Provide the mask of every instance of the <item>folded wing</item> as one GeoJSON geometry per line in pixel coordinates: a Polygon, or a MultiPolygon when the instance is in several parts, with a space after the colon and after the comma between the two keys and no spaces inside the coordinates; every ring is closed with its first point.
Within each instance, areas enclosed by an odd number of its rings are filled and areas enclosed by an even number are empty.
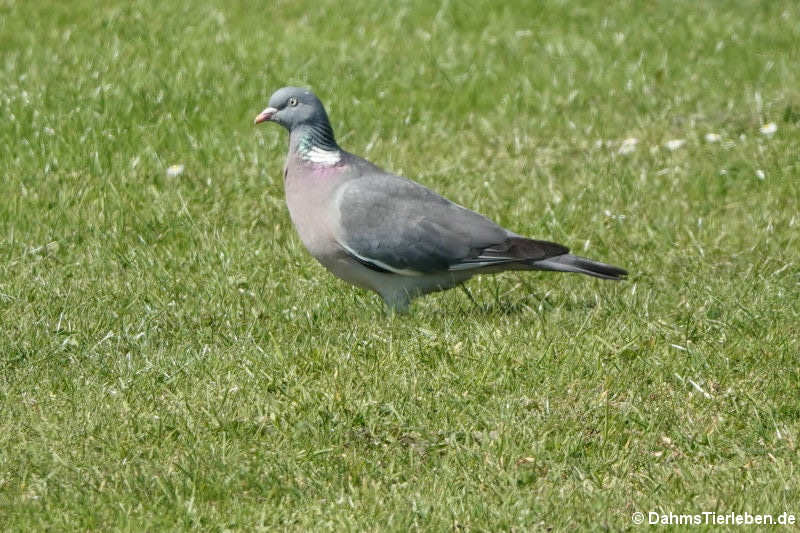
{"type": "Polygon", "coordinates": [[[450,201],[431,190],[404,178],[388,174],[377,174],[346,182],[337,191],[334,207],[337,211],[339,224],[336,230],[337,242],[358,261],[374,270],[402,275],[421,275],[440,272],[478,269],[510,263],[528,263],[567,253],[567,248],[554,243],[527,239],[506,230],[485,217],[450,201]]]}

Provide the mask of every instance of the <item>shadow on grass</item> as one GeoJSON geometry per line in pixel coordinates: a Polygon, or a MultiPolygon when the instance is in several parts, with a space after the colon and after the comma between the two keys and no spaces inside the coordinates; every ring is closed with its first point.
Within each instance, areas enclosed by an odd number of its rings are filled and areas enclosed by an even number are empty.
{"type": "Polygon", "coordinates": [[[444,314],[450,316],[465,317],[479,315],[488,317],[493,316],[510,316],[528,313],[544,316],[560,308],[570,311],[583,312],[595,308],[597,304],[595,300],[587,298],[579,301],[574,301],[562,296],[551,294],[549,290],[543,294],[532,289],[531,285],[523,283],[521,289],[512,295],[507,294],[501,295],[498,286],[492,295],[487,298],[476,299],[468,287],[462,284],[458,288],[466,295],[467,301],[463,300],[453,305],[445,305],[436,310],[430,309],[434,315],[444,314]]]}

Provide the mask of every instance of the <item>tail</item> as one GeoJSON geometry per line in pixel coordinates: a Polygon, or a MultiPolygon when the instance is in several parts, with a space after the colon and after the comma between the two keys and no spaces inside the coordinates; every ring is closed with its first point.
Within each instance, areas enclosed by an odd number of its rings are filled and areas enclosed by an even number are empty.
{"type": "Polygon", "coordinates": [[[623,280],[628,273],[625,269],[569,254],[563,254],[530,263],[534,268],[544,270],[580,273],[603,279],[614,280],[623,280]]]}
{"type": "Polygon", "coordinates": [[[514,234],[509,234],[508,238],[501,243],[484,248],[475,255],[449,266],[450,271],[480,269],[485,272],[498,272],[506,270],[542,270],[580,273],[603,279],[622,280],[628,273],[625,269],[569,254],[568,248],[556,243],[530,239],[514,234]]]}

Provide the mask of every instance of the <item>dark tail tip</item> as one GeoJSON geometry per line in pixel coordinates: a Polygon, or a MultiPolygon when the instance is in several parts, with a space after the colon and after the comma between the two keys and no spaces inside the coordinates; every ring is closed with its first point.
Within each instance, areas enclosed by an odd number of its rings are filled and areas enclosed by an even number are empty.
{"type": "Polygon", "coordinates": [[[564,254],[532,263],[537,267],[546,270],[580,273],[603,279],[614,280],[624,280],[628,273],[626,270],[619,267],[568,254],[564,254]]]}
{"type": "Polygon", "coordinates": [[[617,280],[623,280],[628,274],[627,270],[616,266],[603,263],[576,256],[571,256],[575,259],[574,264],[583,273],[604,279],[617,280]]]}

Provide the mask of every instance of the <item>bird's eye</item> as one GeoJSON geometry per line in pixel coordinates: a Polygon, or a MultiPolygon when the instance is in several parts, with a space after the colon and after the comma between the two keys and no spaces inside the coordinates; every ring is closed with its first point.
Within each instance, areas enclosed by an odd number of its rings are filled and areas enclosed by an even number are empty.
{"type": "Polygon", "coordinates": [[[290,97],[288,100],[288,104],[293,107],[297,105],[298,103],[298,101],[296,97],[290,97]]]}

